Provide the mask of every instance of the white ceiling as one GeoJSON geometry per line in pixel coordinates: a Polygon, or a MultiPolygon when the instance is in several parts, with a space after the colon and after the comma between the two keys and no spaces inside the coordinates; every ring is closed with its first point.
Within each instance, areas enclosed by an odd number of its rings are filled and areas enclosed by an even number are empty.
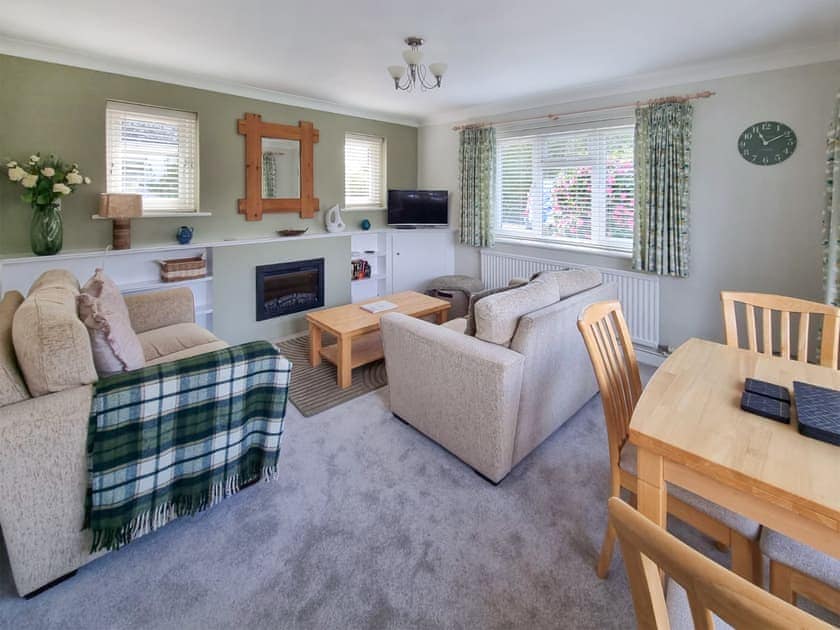
{"type": "MultiPolygon", "coordinates": [[[[773,58],[777,66],[840,57],[840,0],[635,0],[483,0],[427,0],[421,4],[380,0],[227,0],[146,0],[136,3],[90,0],[25,2],[0,0],[0,51],[137,74],[217,87],[227,84],[317,99],[326,109],[358,111],[391,119],[426,122],[456,119],[482,105],[544,98],[587,85],[607,85],[623,78],[674,72],[681,68],[716,67],[773,58]],[[396,93],[385,67],[401,62],[402,38],[415,34],[426,38],[425,61],[445,61],[450,65],[442,89],[426,93],[396,93]]],[[[274,100],[283,100],[283,95],[265,93],[274,100]]]]}

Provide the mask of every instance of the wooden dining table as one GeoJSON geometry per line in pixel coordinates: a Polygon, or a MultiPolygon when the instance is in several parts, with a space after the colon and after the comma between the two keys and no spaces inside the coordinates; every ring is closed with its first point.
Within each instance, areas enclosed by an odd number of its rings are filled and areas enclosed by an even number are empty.
{"type": "Polygon", "coordinates": [[[666,482],[674,484],[837,558],[840,558],[840,447],[804,436],[798,433],[794,403],[791,424],[780,423],[740,410],[740,399],[747,376],[788,387],[796,380],[840,390],[840,371],[808,363],[768,356],[699,339],[690,339],[677,349],[656,371],[639,399],[630,424],[629,440],[638,450],[638,510],[665,528],[667,505],[666,482]]]}

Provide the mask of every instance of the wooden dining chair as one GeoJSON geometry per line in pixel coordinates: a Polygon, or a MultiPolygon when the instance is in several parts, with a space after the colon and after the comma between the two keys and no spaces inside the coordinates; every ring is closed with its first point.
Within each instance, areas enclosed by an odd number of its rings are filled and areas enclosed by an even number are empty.
{"type": "Polygon", "coordinates": [[[840,559],[828,555],[765,526],[762,531],[760,545],[763,554],[769,558],[770,592],[795,606],[799,595],[831,611],[840,616],[840,559]]]}
{"type": "Polygon", "coordinates": [[[721,291],[726,344],[732,347],[739,347],[739,331],[736,304],[744,304],[744,318],[747,349],[767,355],[777,354],[783,358],[808,361],[812,317],[822,318],[821,337],[819,359],[820,365],[838,369],[838,350],[840,346],[840,307],[789,297],[770,294],[721,291]],[[798,318],[795,345],[792,336],[792,317],[795,313],[798,318]],[[757,316],[761,317],[761,344],[758,343],[757,316]],[[778,331],[774,333],[774,320],[778,321],[778,331]],[[778,338],[778,345],[774,347],[774,338],[778,338]],[[779,313],[778,317],[773,316],[774,311],[779,313]]]}
{"type": "MultiPolygon", "coordinates": [[[[578,326],[589,354],[600,390],[606,423],[610,463],[610,497],[618,497],[622,487],[635,495],[637,487],[635,447],[628,443],[629,427],[632,415],[642,391],[638,365],[629,331],[619,301],[611,300],[593,304],[586,308],[578,320],[578,326]]],[[[668,512],[709,537],[722,547],[730,549],[732,569],[741,576],[756,583],[761,581],[761,555],[757,541],[761,525],[676,486],[668,485],[668,512]]],[[[606,578],[612,559],[616,533],[608,525],[597,566],[597,575],[606,578]]]]}
{"type": "Polygon", "coordinates": [[[613,496],[608,505],[610,523],[617,533],[630,585],[638,628],[642,630],[690,627],[711,630],[715,627],[713,614],[734,628],[759,628],[773,630],[797,628],[829,628],[833,627],[779,599],[707,558],[676,538],[621,500],[613,496]],[[668,576],[667,598],[659,570],[668,576]]]}

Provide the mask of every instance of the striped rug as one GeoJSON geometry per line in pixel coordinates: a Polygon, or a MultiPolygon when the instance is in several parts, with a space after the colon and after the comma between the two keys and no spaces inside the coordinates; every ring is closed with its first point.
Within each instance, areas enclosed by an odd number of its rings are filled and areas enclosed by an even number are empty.
{"type": "Polygon", "coordinates": [[[340,389],[337,384],[337,375],[335,366],[324,360],[318,367],[312,367],[309,362],[309,339],[308,334],[275,343],[279,350],[293,363],[290,392],[290,400],[301,414],[308,417],[336,406],[381,387],[387,384],[384,359],[354,369],[352,373],[352,383],[349,388],[340,389]]]}

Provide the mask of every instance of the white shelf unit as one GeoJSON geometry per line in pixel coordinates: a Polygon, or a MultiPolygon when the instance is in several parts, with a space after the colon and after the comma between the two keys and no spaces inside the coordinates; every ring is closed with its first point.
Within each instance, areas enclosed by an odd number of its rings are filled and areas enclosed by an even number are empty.
{"type": "Polygon", "coordinates": [[[0,291],[18,290],[25,295],[34,281],[44,272],[51,269],[60,268],[71,271],[82,285],[92,276],[97,268],[103,268],[124,294],[134,294],[186,286],[192,290],[196,307],[196,323],[212,330],[213,318],[212,248],[175,245],[169,249],[157,248],[150,250],[139,249],[110,252],[100,251],[54,257],[48,256],[0,260],[0,291]],[[175,282],[162,282],[160,278],[160,267],[157,261],[165,259],[195,257],[204,254],[208,259],[208,273],[206,277],[175,282]]]}
{"type": "MultiPolygon", "coordinates": [[[[184,286],[189,287],[194,294],[197,323],[213,331],[213,253],[216,248],[270,243],[280,245],[288,241],[328,238],[350,238],[352,258],[363,257],[371,264],[372,278],[350,282],[352,302],[356,302],[406,290],[423,290],[428,280],[436,276],[454,273],[454,232],[450,230],[380,230],[333,233],[312,232],[298,237],[276,237],[234,238],[216,241],[194,242],[188,245],[167,244],[142,246],[125,250],[73,250],[42,257],[24,254],[0,255],[0,295],[9,290],[19,290],[25,295],[34,281],[45,271],[58,268],[68,269],[83,284],[101,266],[125,293],[137,293],[184,286]],[[158,260],[198,256],[203,254],[208,258],[208,277],[171,283],[161,283],[158,260]]],[[[243,278],[247,279],[247,269],[243,268],[243,278]]],[[[349,260],[346,273],[350,275],[349,260]]]]}
{"type": "Polygon", "coordinates": [[[391,280],[389,270],[390,248],[390,235],[385,232],[363,232],[351,234],[351,260],[363,259],[367,261],[371,268],[371,277],[363,279],[351,279],[351,301],[355,303],[385,295],[390,293],[391,280]]]}

